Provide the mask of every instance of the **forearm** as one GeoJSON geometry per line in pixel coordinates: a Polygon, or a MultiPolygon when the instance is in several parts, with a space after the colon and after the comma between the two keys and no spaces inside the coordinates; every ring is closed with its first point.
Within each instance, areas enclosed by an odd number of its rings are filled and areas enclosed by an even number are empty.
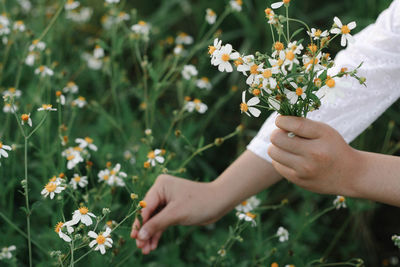
{"type": "Polygon", "coordinates": [[[359,151],[360,159],[358,168],[359,170],[354,183],[354,197],[364,198],[393,205],[400,207],[400,157],[386,155],[374,153],[359,151]]]}
{"type": "Polygon", "coordinates": [[[220,200],[222,205],[226,210],[230,210],[240,202],[257,193],[267,188],[281,179],[281,175],[276,172],[271,163],[261,158],[249,150],[246,150],[243,154],[232,163],[212,184],[215,188],[215,190],[221,198],[220,200]]]}

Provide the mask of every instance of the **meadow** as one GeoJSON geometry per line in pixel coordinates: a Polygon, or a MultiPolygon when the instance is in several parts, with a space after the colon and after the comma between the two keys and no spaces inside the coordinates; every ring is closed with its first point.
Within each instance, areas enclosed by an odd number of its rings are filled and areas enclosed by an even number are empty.
{"type": "MultiPolygon", "coordinates": [[[[314,194],[283,180],[250,200],[255,217],[240,221],[234,210],[219,221],[207,226],[173,226],[165,232],[157,250],[144,256],[129,236],[132,222],[146,204],[141,201],[157,177],[164,173],[204,182],[213,180],[244,150],[270,113],[264,111],[258,119],[241,114],[239,105],[246,83],[237,71],[229,75],[218,71],[210,63],[208,48],[216,37],[244,52],[269,51],[273,43],[264,10],[271,5],[271,1],[250,0],[234,1],[242,10],[234,10],[230,1],[162,0],[151,1],[79,0],[0,0],[0,92],[3,97],[0,107],[0,240],[0,265],[11,266],[311,266],[398,266],[400,252],[391,238],[400,231],[396,219],[399,209],[369,201],[314,194]]],[[[315,27],[328,28],[336,15],[347,21],[357,21],[356,33],[374,22],[380,12],[389,6],[392,1],[372,0],[335,1],[291,0],[290,15],[315,27]]],[[[400,152],[400,107],[398,101],[351,144],[358,149],[395,155],[400,152]]],[[[339,42],[331,44],[332,58],[341,48],[339,42]]]]}

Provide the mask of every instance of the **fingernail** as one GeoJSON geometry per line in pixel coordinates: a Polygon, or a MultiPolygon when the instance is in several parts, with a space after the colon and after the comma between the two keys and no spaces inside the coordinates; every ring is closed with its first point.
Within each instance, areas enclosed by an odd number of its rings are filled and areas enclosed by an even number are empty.
{"type": "Polygon", "coordinates": [[[141,240],[147,240],[148,238],[148,234],[146,230],[142,229],[139,231],[138,238],[141,240]]]}

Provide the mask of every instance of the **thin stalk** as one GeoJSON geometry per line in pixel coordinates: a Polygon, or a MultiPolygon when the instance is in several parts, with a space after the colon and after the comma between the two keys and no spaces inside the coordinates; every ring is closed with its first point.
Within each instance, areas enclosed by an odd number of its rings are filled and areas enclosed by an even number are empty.
{"type": "Polygon", "coordinates": [[[28,246],[29,258],[29,266],[32,267],[32,254],[31,241],[30,220],[30,213],[31,213],[29,205],[29,189],[28,184],[29,186],[28,179],[28,142],[29,136],[24,138],[24,160],[25,180],[24,190],[26,209],[27,229],[28,246]]]}

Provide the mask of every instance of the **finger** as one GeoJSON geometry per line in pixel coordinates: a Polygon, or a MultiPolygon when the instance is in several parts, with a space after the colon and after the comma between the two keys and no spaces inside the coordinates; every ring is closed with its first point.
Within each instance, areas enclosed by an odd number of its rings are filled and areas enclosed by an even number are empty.
{"type": "Polygon", "coordinates": [[[138,248],[142,248],[149,242],[146,240],[142,240],[136,239],[136,244],[138,248]]]}
{"type": "Polygon", "coordinates": [[[140,228],[140,223],[138,219],[135,219],[134,223],[132,225],[132,229],[130,234],[131,238],[137,238],[137,235],[140,228]]]}
{"type": "Polygon", "coordinates": [[[176,212],[177,209],[172,207],[172,205],[167,205],[167,206],[154,216],[149,219],[146,223],[144,223],[139,232],[137,238],[144,241],[144,240],[148,240],[153,237],[156,233],[160,231],[164,231],[167,227],[176,223],[178,219],[176,215],[175,216],[176,212]]]}
{"type": "Polygon", "coordinates": [[[147,203],[146,207],[141,210],[141,214],[143,221],[143,223],[145,223],[157,208],[163,204],[162,199],[159,193],[159,184],[155,183],[146,194],[144,199],[143,200],[147,203]]]}
{"type": "Polygon", "coordinates": [[[163,232],[161,231],[157,232],[152,238],[150,244],[151,250],[155,250],[157,247],[160,239],[163,232]]]}
{"type": "Polygon", "coordinates": [[[313,139],[320,137],[321,129],[323,125],[322,123],[303,118],[291,116],[278,116],[275,122],[276,126],[283,130],[288,132],[292,132],[296,135],[304,138],[313,139]]]}
{"type": "Polygon", "coordinates": [[[151,249],[150,246],[150,242],[146,242],[148,243],[142,248],[142,254],[146,255],[150,253],[151,249]]]}
{"type": "Polygon", "coordinates": [[[272,144],[271,144],[268,149],[268,153],[272,160],[273,160],[290,168],[295,169],[297,165],[298,167],[301,160],[301,156],[286,151],[272,144]]]}
{"type": "Polygon", "coordinates": [[[300,155],[304,155],[305,150],[306,151],[310,144],[307,143],[308,140],[301,137],[296,136],[292,137],[289,137],[287,132],[281,129],[277,129],[272,132],[270,139],[271,143],[281,149],[294,154],[300,155]]]}
{"type": "Polygon", "coordinates": [[[295,170],[292,169],[280,163],[273,160],[271,162],[276,171],[282,175],[284,177],[290,181],[294,182],[292,183],[297,183],[298,179],[297,179],[295,170]]]}

